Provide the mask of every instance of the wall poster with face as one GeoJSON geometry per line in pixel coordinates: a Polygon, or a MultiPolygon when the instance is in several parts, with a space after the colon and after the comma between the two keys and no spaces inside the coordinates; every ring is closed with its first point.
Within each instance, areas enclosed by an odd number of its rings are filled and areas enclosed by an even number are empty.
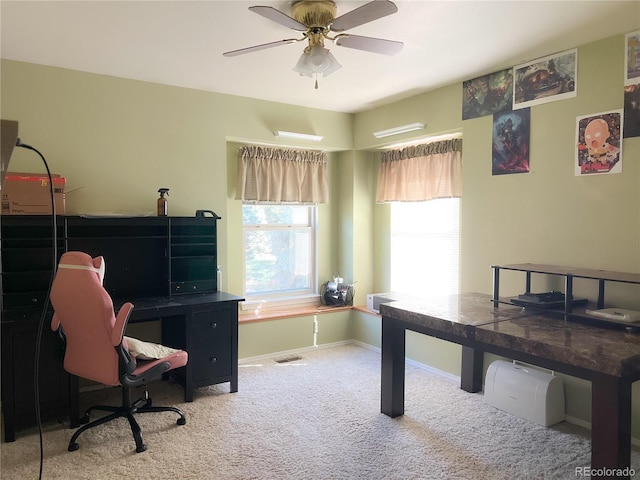
{"type": "Polygon", "coordinates": [[[623,109],[582,116],[577,118],[576,133],[576,151],[575,176],[598,174],[615,173],[622,173],[622,144],[623,118],[623,109]]]}

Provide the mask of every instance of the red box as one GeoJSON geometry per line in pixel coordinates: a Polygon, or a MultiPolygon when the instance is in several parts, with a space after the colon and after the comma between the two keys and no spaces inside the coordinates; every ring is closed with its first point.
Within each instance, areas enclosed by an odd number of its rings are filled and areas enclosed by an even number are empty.
{"type": "MultiPolygon", "coordinates": [[[[47,174],[29,173],[21,173],[7,172],[1,192],[2,196],[2,215],[35,215],[52,214],[49,180],[47,174]]],[[[65,214],[65,191],[66,179],[58,174],[52,174],[56,214],[65,214]]]]}

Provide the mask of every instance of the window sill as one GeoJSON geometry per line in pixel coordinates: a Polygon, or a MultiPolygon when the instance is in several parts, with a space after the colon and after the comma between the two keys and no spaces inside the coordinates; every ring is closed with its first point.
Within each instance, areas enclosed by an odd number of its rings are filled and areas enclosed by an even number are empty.
{"type": "Polygon", "coordinates": [[[348,311],[354,308],[359,308],[361,307],[345,306],[336,307],[328,306],[307,306],[303,307],[275,309],[241,312],[237,320],[241,324],[296,317],[302,316],[315,315],[343,311],[348,311]]]}
{"type": "Polygon", "coordinates": [[[360,312],[367,313],[367,314],[379,317],[381,317],[381,315],[377,313],[370,311],[365,305],[362,305],[358,306],[354,306],[353,309],[360,312]]]}

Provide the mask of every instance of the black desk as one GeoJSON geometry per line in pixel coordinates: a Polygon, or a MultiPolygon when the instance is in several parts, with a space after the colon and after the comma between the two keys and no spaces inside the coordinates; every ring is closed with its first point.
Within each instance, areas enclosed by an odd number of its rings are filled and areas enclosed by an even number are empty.
{"type": "MultiPolygon", "coordinates": [[[[189,357],[187,367],[177,370],[185,387],[185,401],[192,401],[194,388],[229,381],[232,392],[237,390],[237,305],[241,298],[218,291],[217,276],[217,215],[203,217],[145,217],[107,216],[103,217],[57,216],[58,255],[65,251],[76,250],[105,258],[108,270],[103,284],[112,298],[134,303],[130,323],[160,319],[162,326],[162,344],[187,350],[189,357]]],[[[2,405],[6,441],[14,440],[16,427],[35,425],[35,391],[33,379],[36,333],[52,275],[53,233],[50,215],[10,215],[0,218],[0,280],[2,405]]],[[[63,346],[50,329],[46,319],[41,348],[40,381],[41,416],[43,420],[66,417],[71,409],[71,424],[77,423],[78,398],[78,380],[64,372],[62,364],[63,346]]]]}
{"type": "MultiPolygon", "coordinates": [[[[128,300],[134,304],[128,323],[160,320],[162,327],[162,344],[186,350],[190,356],[187,365],[177,371],[185,392],[185,402],[193,401],[194,388],[226,382],[230,382],[230,392],[238,391],[238,303],[243,298],[223,292],[132,299],[128,300]]],[[[33,326],[40,316],[36,309],[5,312],[2,322],[2,405],[4,417],[5,441],[15,441],[15,428],[34,424],[33,383],[33,356],[35,348],[24,349],[22,345],[36,345],[33,326]]],[[[49,329],[48,319],[43,332],[43,347],[41,351],[41,365],[47,364],[47,372],[40,375],[41,392],[49,418],[69,415],[71,427],[79,426],[79,390],[77,377],[65,373],[62,369],[63,346],[49,329]],[[54,366],[55,375],[49,374],[54,366]]],[[[115,300],[114,305],[117,310],[122,303],[115,300]]]]}
{"type": "Polygon", "coordinates": [[[405,301],[381,305],[382,325],[381,411],[393,418],[404,414],[405,331],[410,330],[461,344],[463,349],[461,384],[463,389],[472,392],[481,390],[483,352],[492,353],[547,368],[592,381],[592,448],[591,465],[593,469],[607,468],[620,469],[630,466],[631,436],[631,384],[640,378],[640,335],[619,330],[600,328],[564,320],[561,315],[533,314],[520,308],[501,305],[499,309],[494,308],[489,295],[466,294],[436,299],[413,305],[405,301]]]}
{"type": "Polygon", "coordinates": [[[189,353],[189,360],[185,368],[183,381],[185,392],[185,401],[192,402],[194,388],[220,383],[230,382],[230,391],[235,393],[238,389],[238,304],[243,298],[222,292],[136,299],[130,300],[134,305],[128,323],[135,323],[159,319],[162,323],[162,345],[185,350],[189,353]]]}

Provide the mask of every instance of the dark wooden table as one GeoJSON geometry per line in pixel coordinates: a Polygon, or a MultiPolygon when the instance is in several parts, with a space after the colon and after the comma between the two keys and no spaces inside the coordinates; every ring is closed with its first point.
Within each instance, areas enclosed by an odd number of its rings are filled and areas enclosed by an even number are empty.
{"type": "Polygon", "coordinates": [[[488,352],[592,381],[592,446],[591,469],[623,469],[630,466],[631,438],[631,384],[640,378],[640,335],[619,329],[603,328],[565,320],[561,314],[537,313],[510,305],[494,306],[491,295],[475,294],[462,294],[410,302],[397,302],[381,305],[382,331],[381,412],[393,418],[404,414],[404,403],[405,331],[409,330],[436,337],[462,345],[461,389],[477,393],[482,387],[483,353],[488,352]]]}

